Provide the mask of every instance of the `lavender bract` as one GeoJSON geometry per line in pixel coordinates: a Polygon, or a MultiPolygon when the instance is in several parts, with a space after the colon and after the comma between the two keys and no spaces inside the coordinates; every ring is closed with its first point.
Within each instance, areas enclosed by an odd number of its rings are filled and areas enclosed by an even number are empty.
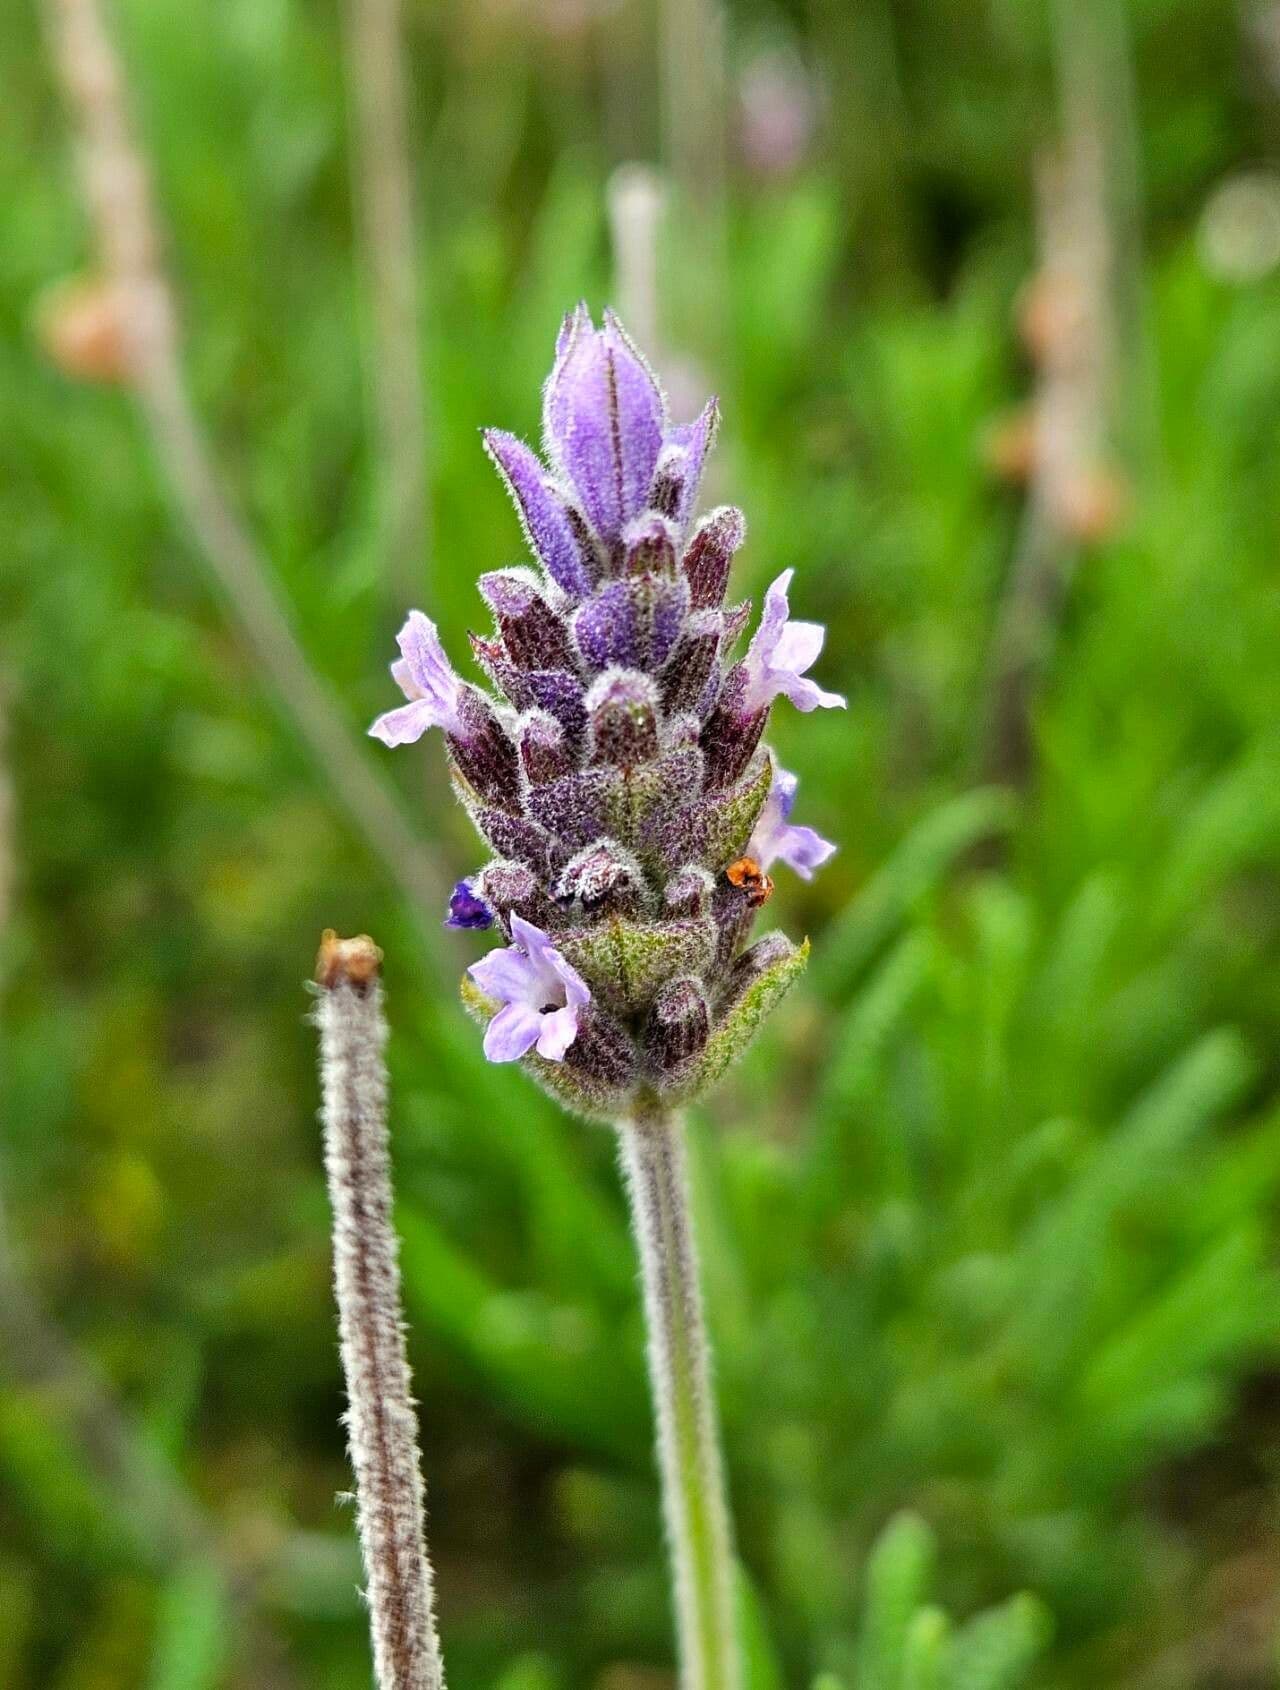
{"type": "Polygon", "coordinates": [[[700,477],[719,422],[714,400],[692,424],[672,425],[656,379],[611,312],[598,330],[582,306],[565,319],[544,396],[545,464],[516,437],[492,429],[484,441],[514,500],[535,565],[488,573],[479,582],[496,628],[472,644],[497,697],[460,680],[443,652],[435,626],[417,610],[407,618],[393,674],[410,702],[378,719],[370,731],[390,746],[412,742],[433,725],[444,731],[455,788],[494,858],[454,890],[447,925],[475,929],[495,923],[512,943],[472,967],[462,989],[469,1008],[487,1024],[485,1051],[493,1061],[519,1060],[564,1102],[586,1114],[615,1120],[644,1092],[672,1100],[698,1095],[747,1043],[757,1024],[802,970],[806,952],[778,934],[747,944],[760,899],[744,876],[724,872],[745,853],[764,867],[782,860],[807,879],[836,847],[789,821],[796,784],[761,743],[772,702],[783,695],[801,712],[845,703],[807,676],[824,642],[820,625],[789,620],[790,569],[768,588],[760,624],[743,659],[734,658],[751,606],[725,604],[730,565],[746,533],[739,510],[720,506],[694,524],[700,477]]]}

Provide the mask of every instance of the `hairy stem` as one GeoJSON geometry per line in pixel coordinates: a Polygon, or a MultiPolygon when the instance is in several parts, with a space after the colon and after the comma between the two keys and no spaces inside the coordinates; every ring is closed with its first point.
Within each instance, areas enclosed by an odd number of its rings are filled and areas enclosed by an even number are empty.
{"type": "Polygon", "coordinates": [[[443,1690],[444,1676],[433,1613],[433,1582],[425,1544],[425,1504],[402,1313],[397,1239],[393,1228],[384,1053],[386,1037],[377,947],[366,937],[343,941],[326,933],[320,956],[318,1023],[320,1031],[326,1169],[333,1213],[334,1275],[342,1358],[349,1403],[347,1419],[378,1690],[443,1690]]]}
{"type": "Polygon", "coordinates": [[[655,1104],[620,1124],[621,1154],[642,1270],[650,1368],[667,1531],[673,1563],[682,1690],[737,1690],[741,1679],[734,1619],[731,1533],[712,1392],[710,1360],[701,1301],[686,1166],[683,1123],[678,1115],[655,1104]]]}

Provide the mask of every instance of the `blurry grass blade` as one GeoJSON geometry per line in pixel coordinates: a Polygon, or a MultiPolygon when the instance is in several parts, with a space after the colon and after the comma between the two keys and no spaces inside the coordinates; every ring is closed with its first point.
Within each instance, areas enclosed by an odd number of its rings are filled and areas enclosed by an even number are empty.
{"type": "Polygon", "coordinates": [[[598,1325],[594,1312],[586,1308],[557,1308],[538,1295],[504,1291],[479,1272],[426,1216],[402,1205],[397,1212],[405,1293],[415,1323],[465,1357],[520,1421],[548,1440],[577,1443],[633,1465],[643,1465],[648,1456],[648,1415],[639,1356],[620,1355],[615,1337],[598,1325]]]}
{"type": "Polygon", "coordinates": [[[1216,781],[1181,821],[1175,845],[1154,883],[1146,913],[1153,933],[1163,935],[1219,889],[1225,880],[1258,859],[1274,865],[1280,858],[1280,747],[1268,740],[1216,781]]]}
{"type": "Polygon", "coordinates": [[[742,1661],[743,1690],[785,1690],[786,1681],[781,1662],[769,1631],[766,1615],[752,1580],[740,1562],[735,1562],[737,1623],[742,1661]]]}
{"type": "Polygon", "coordinates": [[[196,1560],[177,1570],[162,1593],[156,1624],[147,1690],[217,1690],[228,1658],[233,1630],[233,1618],[223,1579],[215,1565],[196,1560]]]}
{"type": "Polygon", "coordinates": [[[874,976],[841,1013],[828,1034],[830,1053],[822,1087],[814,1106],[807,1182],[815,1197],[827,1201],[844,1189],[839,1168],[843,1145],[857,1124],[855,1117],[869,1105],[886,1050],[928,982],[931,965],[930,939],[921,932],[910,932],[893,949],[874,976]]]}
{"type": "Polygon", "coordinates": [[[827,996],[838,996],[849,988],[874,955],[916,905],[927,897],[971,848],[990,837],[1010,829],[1018,812],[1015,798],[1002,788],[980,788],[948,801],[924,817],[900,843],[888,861],[827,929],[812,971],[814,982],[827,996]]]}
{"type": "Polygon", "coordinates": [[[1189,1140],[1240,1096],[1254,1068],[1240,1037],[1229,1029],[1207,1036],[1144,1094],[1117,1129],[1100,1145],[1091,1162],[1073,1182],[1066,1194],[1044,1215],[1023,1254],[1024,1292],[1015,1324],[1021,1341],[1036,1358],[1037,1371],[1054,1370],[1068,1353],[1090,1312],[1089,1288],[1097,1283],[1098,1259],[1116,1212],[1141,1194],[1145,1181],[1158,1179],[1189,1140]]]}
{"type": "Polygon", "coordinates": [[[951,1623],[945,1612],[934,1606],[923,1606],[914,1614],[908,1627],[903,1650],[901,1690],[947,1690],[948,1682],[946,1672],[951,1636],[951,1623]]]}
{"type": "Polygon", "coordinates": [[[868,1558],[855,1690],[902,1690],[906,1645],[913,1617],[926,1597],[934,1566],[936,1550],[933,1535],[920,1517],[904,1513],[891,1520],[876,1542],[868,1558]]]}
{"type": "Polygon", "coordinates": [[[1045,1606],[1030,1594],[1022,1594],[969,1622],[955,1637],[946,1682],[948,1690],[1018,1690],[1026,1681],[1028,1672],[1049,1642],[1052,1629],[1045,1606]]]}

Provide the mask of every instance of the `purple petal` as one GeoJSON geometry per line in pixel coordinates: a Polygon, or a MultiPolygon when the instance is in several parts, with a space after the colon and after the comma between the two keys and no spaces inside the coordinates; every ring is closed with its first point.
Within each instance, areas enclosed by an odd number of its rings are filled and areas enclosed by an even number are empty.
{"type": "Polygon", "coordinates": [[[482,990],[489,996],[506,1003],[530,1003],[537,994],[537,967],[526,952],[514,946],[492,950],[468,968],[468,972],[482,990]]]}
{"type": "Polygon", "coordinates": [[[794,571],[787,569],[770,585],[766,595],[759,626],[743,665],[746,676],[745,702],[748,706],[763,710],[781,693],[804,713],[819,707],[846,707],[843,696],[828,692],[801,675],[819,656],[825,635],[821,624],[789,621],[788,591],[794,571]]]}
{"type": "Polygon", "coordinates": [[[804,713],[809,713],[817,708],[847,708],[845,697],[823,689],[810,679],[779,670],[772,678],[777,691],[785,695],[795,708],[804,713]]]}
{"type": "Polygon", "coordinates": [[[767,589],[762,608],[760,623],[750,649],[749,657],[757,653],[763,658],[770,659],[789,617],[788,591],[795,570],[791,568],[783,571],[767,589]]]}
{"type": "Polygon", "coordinates": [[[414,742],[429,728],[436,725],[451,733],[458,730],[461,683],[443,649],[436,625],[420,611],[411,611],[397,638],[402,657],[390,666],[393,676],[411,703],[378,718],[368,732],[390,746],[414,742]]]}
{"type": "Polygon", "coordinates": [[[429,729],[440,724],[438,716],[430,701],[418,700],[379,716],[368,730],[370,736],[378,739],[390,748],[416,742],[429,729]]]}
{"type": "Polygon", "coordinates": [[[592,579],[583,545],[567,507],[548,479],[540,461],[529,447],[507,432],[494,429],[484,431],[484,444],[505,482],[519,514],[528,545],[554,581],[571,597],[581,597],[591,590],[592,579]]]}
{"type": "Polygon", "coordinates": [[[808,827],[788,825],[788,818],[793,807],[798,785],[797,776],[775,765],[770,792],[747,848],[747,854],[767,869],[776,861],[784,861],[804,879],[811,879],[813,872],[834,854],[837,847],[808,827]]]}
{"type": "Polygon", "coordinates": [[[769,807],[775,807],[779,818],[785,822],[789,817],[793,808],[798,789],[798,776],[775,765],[773,781],[769,802],[769,807]]]}
{"type": "Polygon", "coordinates": [[[435,699],[442,710],[452,709],[460,682],[443,648],[436,624],[421,612],[416,610],[410,612],[397,638],[407,676],[418,689],[418,697],[435,699]]]}
{"type": "Polygon", "coordinates": [[[820,623],[788,621],[774,646],[770,661],[772,667],[802,673],[811,667],[821,653],[825,638],[825,629],[820,623]]]}
{"type": "Polygon", "coordinates": [[[776,859],[786,863],[805,880],[812,879],[814,870],[822,866],[838,850],[834,843],[823,838],[811,826],[787,826],[780,830],[777,843],[776,859]]]}
{"type": "Polygon", "coordinates": [[[559,1062],[576,1038],[578,1031],[578,1016],[576,1007],[567,1006],[541,1017],[540,1032],[536,1042],[538,1054],[548,1061],[559,1062]]]}
{"type": "Polygon", "coordinates": [[[517,1060],[524,1055],[538,1042],[543,1026],[543,1018],[536,1010],[525,1005],[511,1003],[500,1009],[489,1023],[485,1033],[483,1047],[486,1058],[493,1063],[503,1063],[517,1060]]]}
{"type": "Polygon", "coordinates": [[[611,313],[606,312],[603,328],[594,330],[588,318],[577,318],[562,337],[561,348],[544,396],[544,425],[547,449],[555,464],[573,485],[587,517],[606,544],[615,541],[625,523],[644,508],[662,444],[664,409],[662,397],[650,371],[611,313]]]}
{"type": "Polygon", "coordinates": [[[592,995],[590,989],[580,975],[558,951],[551,950],[552,967],[564,985],[567,1006],[574,1010],[583,1007],[591,1001],[592,995]]]}

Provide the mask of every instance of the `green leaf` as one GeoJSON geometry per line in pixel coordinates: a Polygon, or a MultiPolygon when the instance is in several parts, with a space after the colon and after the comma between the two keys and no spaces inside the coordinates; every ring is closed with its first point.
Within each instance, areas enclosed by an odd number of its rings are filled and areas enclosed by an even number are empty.
{"type": "Polygon", "coordinates": [[[735,1562],[735,1593],[738,1633],[742,1657],[744,1690],[785,1690],[785,1677],[780,1659],[770,1634],[760,1599],[748,1574],[740,1562],[735,1562]]]}
{"type": "Polygon", "coordinates": [[[234,1633],[229,1597],[220,1571],[209,1562],[194,1560],[177,1570],[163,1591],[156,1622],[148,1690],[214,1690],[220,1682],[229,1654],[229,1643],[234,1633]]]}
{"type": "Polygon", "coordinates": [[[1019,1690],[1028,1672],[1047,1645],[1053,1629],[1045,1606],[1031,1594],[1022,1593],[969,1622],[957,1635],[952,1646],[946,1682],[947,1690],[1019,1690]]]}
{"type": "Polygon", "coordinates": [[[926,1523],[914,1514],[904,1513],[895,1517],[882,1532],[868,1558],[856,1680],[857,1690],[900,1690],[908,1629],[927,1592],[935,1557],[935,1541],[926,1523]]]}

